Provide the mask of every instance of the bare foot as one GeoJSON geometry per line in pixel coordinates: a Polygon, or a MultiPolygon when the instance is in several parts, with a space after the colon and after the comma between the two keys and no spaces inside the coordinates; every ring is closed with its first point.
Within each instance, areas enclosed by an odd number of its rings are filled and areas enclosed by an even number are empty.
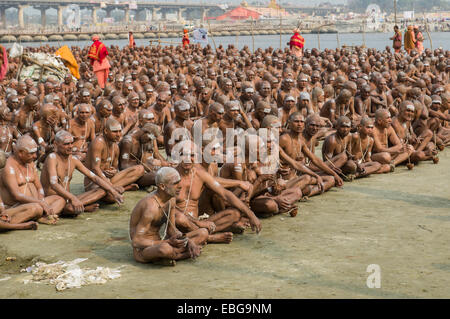
{"type": "Polygon", "coordinates": [[[26,230],[30,229],[31,230],[36,230],[38,228],[38,224],[34,221],[29,221],[31,222],[26,222],[21,224],[22,228],[20,229],[26,230]]]}
{"type": "Polygon", "coordinates": [[[125,191],[135,191],[139,190],[139,188],[138,184],[132,184],[128,185],[124,187],[125,191]]]}
{"type": "Polygon", "coordinates": [[[238,234],[242,234],[245,230],[246,228],[250,227],[250,223],[245,221],[240,220],[240,221],[237,222],[230,226],[230,228],[229,228],[232,233],[238,234]]]}
{"type": "Polygon", "coordinates": [[[291,217],[293,217],[297,216],[298,212],[298,207],[296,206],[287,211],[287,213],[289,213],[291,217]]]}
{"type": "Polygon", "coordinates": [[[93,203],[95,204],[88,205],[84,207],[84,212],[93,212],[99,209],[100,205],[97,203],[93,203]]]}
{"type": "Polygon", "coordinates": [[[167,259],[163,258],[165,259],[161,259],[153,262],[154,264],[164,266],[174,266],[176,265],[176,261],[172,259],[167,259]]]}
{"type": "Polygon", "coordinates": [[[52,225],[56,224],[57,220],[49,216],[44,216],[46,217],[42,217],[37,220],[37,222],[43,224],[52,225]]]}
{"type": "Polygon", "coordinates": [[[231,242],[233,238],[233,233],[231,232],[225,232],[223,233],[218,233],[210,235],[209,236],[207,242],[210,243],[227,243],[227,244],[231,243],[231,242]]]}
{"type": "Polygon", "coordinates": [[[245,228],[250,228],[251,226],[250,220],[246,217],[241,217],[241,218],[238,222],[238,224],[242,224],[245,228]]]}

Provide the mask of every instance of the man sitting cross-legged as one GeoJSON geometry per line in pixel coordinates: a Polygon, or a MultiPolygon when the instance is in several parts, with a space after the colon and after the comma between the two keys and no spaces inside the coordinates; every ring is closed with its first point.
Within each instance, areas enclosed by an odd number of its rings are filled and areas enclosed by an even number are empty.
{"type": "Polygon", "coordinates": [[[28,135],[24,135],[19,138],[14,148],[13,156],[9,157],[3,170],[0,177],[0,197],[3,199],[6,209],[20,206],[22,204],[34,204],[29,206],[24,214],[28,214],[28,220],[38,216],[38,210],[36,204],[42,208],[44,215],[37,220],[39,223],[53,224],[58,220],[58,216],[65,206],[65,202],[62,197],[55,195],[45,197],[44,191],[40,182],[36,166],[34,162],[37,157],[37,143],[28,135]]]}
{"type": "Polygon", "coordinates": [[[399,109],[399,113],[392,121],[392,125],[397,135],[402,142],[413,146],[414,150],[410,156],[410,161],[416,164],[420,161],[430,160],[434,160],[437,156],[438,151],[432,141],[433,135],[432,131],[428,129],[424,129],[421,134],[417,136],[414,131],[412,126],[412,122],[414,118],[415,106],[411,101],[406,100],[400,103],[399,109]]]}
{"type": "MultiPolygon", "coordinates": [[[[261,230],[261,224],[259,220],[251,210],[231,192],[227,190],[217,181],[199,164],[194,164],[196,148],[192,141],[183,141],[176,145],[177,152],[181,153],[180,162],[176,169],[180,173],[182,190],[177,197],[176,214],[176,225],[180,230],[191,231],[200,228],[207,228],[211,234],[208,238],[208,242],[224,242],[229,243],[233,237],[231,233],[237,229],[233,226],[239,222],[242,214],[247,217],[252,228],[258,232],[261,230]],[[199,212],[198,206],[200,197],[206,186],[233,207],[214,214],[207,219],[208,220],[198,220],[199,212]]],[[[236,232],[242,232],[241,228],[236,232]]]]}
{"type": "Polygon", "coordinates": [[[280,172],[283,179],[293,181],[296,179],[303,179],[304,183],[301,187],[304,196],[312,196],[320,194],[328,190],[334,186],[342,186],[343,182],[336,172],[331,169],[313,153],[306,143],[302,135],[304,121],[303,114],[296,112],[290,115],[288,121],[288,132],[280,137],[280,172]],[[308,168],[305,165],[307,160],[311,163],[308,168]],[[299,171],[304,174],[297,177],[299,171]]]}
{"type": "MultiPolygon", "coordinates": [[[[43,211],[42,207],[38,204],[26,204],[20,205],[14,208],[6,209],[0,196],[0,231],[16,230],[20,230],[37,229],[37,223],[34,221],[42,216],[43,211]]],[[[2,151],[0,151],[0,171],[5,166],[6,162],[6,154],[2,151]]]]}
{"type": "Polygon", "coordinates": [[[384,109],[378,109],[375,113],[375,125],[373,133],[374,143],[372,156],[372,160],[379,162],[382,164],[389,164],[392,172],[393,170],[394,172],[395,166],[405,161],[413,153],[414,149],[411,145],[402,143],[391,124],[392,123],[391,116],[388,110],[384,109]]]}
{"type": "Polygon", "coordinates": [[[349,157],[352,137],[349,133],[352,127],[352,123],[350,119],[344,115],[338,118],[336,126],[337,130],[335,133],[326,138],[322,146],[322,156],[324,161],[330,168],[339,173],[352,175],[356,175],[357,167],[354,161],[349,157]]]}
{"type": "Polygon", "coordinates": [[[100,206],[97,202],[108,193],[120,205],[123,201],[123,197],[119,194],[111,183],[99,177],[84,166],[78,158],[72,155],[73,142],[74,142],[73,136],[67,131],[61,130],[56,134],[55,139],[56,152],[49,155],[44,164],[41,175],[41,182],[44,188],[44,191],[47,196],[54,195],[58,195],[66,199],[67,204],[65,205],[63,213],[69,215],[77,215],[82,212],[91,212],[96,210],[100,206]],[[93,182],[102,188],[97,188],[76,196],[70,192],[70,184],[75,168],[79,171],[93,182]]]}
{"type": "Polygon", "coordinates": [[[157,140],[161,135],[159,128],[156,124],[147,123],[142,127],[134,130],[123,138],[120,144],[120,168],[123,170],[133,166],[141,164],[145,169],[145,173],[141,178],[137,180],[138,187],[147,187],[151,185],[155,185],[155,174],[158,169],[163,166],[170,166],[169,164],[159,152],[157,140]]]}
{"type": "Polygon", "coordinates": [[[181,191],[181,179],[179,173],[174,168],[164,167],[157,171],[155,179],[156,181],[157,189],[148,196],[139,201],[133,210],[131,215],[129,227],[133,250],[135,260],[142,263],[167,261],[173,265],[175,260],[198,257],[201,251],[200,248],[206,242],[208,235],[208,231],[204,228],[198,228],[185,234],[181,233],[177,228],[175,224],[175,198],[181,191]],[[160,228],[164,226],[164,235],[160,237],[160,228]]]}
{"type": "Polygon", "coordinates": [[[351,145],[350,149],[351,157],[357,166],[356,177],[364,177],[376,173],[386,173],[390,171],[390,165],[386,164],[381,164],[378,162],[372,161],[372,153],[374,141],[372,137],[374,125],[373,120],[368,117],[363,117],[357,127],[358,131],[352,134],[351,145]]]}
{"type": "MultiPolygon", "coordinates": [[[[111,183],[120,194],[127,190],[137,190],[138,184],[132,184],[144,175],[144,167],[141,165],[135,165],[121,171],[118,170],[119,165],[119,148],[118,143],[121,137],[121,132],[122,128],[119,122],[113,118],[109,118],[106,122],[105,128],[103,134],[96,137],[89,147],[86,158],[86,167],[106,181],[111,183]]],[[[86,192],[97,187],[88,177],[85,177],[84,184],[86,192]]],[[[108,194],[102,199],[107,202],[114,203],[115,199],[108,194]]]]}

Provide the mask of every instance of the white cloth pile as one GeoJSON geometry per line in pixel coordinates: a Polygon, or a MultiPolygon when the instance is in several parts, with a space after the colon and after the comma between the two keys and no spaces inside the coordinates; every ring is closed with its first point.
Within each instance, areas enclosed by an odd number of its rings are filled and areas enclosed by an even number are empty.
{"type": "Polygon", "coordinates": [[[32,279],[24,280],[24,284],[28,284],[30,282],[40,282],[55,285],[57,291],[73,288],[79,288],[83,286],[94,284],[104,284],[109,280],[116,279],[121,277],[120,270],[123,266],[116,269],[111,269],[107,267],[98,267],[94,270],[90,269],[83,269],[78,266],[78,264],[88,259],[86,258],[79,258],[69,262],[60,261],[50,264],[39,262],[32,266],[22,270],[22,272],[27,272],[32,274],[32,279]]]}

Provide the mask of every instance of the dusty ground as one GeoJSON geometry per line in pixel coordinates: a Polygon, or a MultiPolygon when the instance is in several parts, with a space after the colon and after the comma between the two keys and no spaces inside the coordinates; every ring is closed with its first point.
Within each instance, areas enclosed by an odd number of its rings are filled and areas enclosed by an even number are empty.
{"type": "MultiPolygon", "coordinates": [[[[148,193],[141,191],[127,194],[123,207],[107,206],[93,214],[86,213],[75,219],[64,219],[56,226],[39,225],[39,231],[21,231],[0,234],[0,298],[448,298],[450,294],[450,257],[448,246],[450,239],[450,151],[441,152],[439,165],[422,163],[412,171],[400,166],[393,174],[372,177],[345,184],[344,188],[333,190],[324,195],[300,204],[300,213],[295,219],[284,215],[262,220],[263,230],[259,236],[250,231],[236,237],[231,245],[208,245],[198,260],[181,261],[174,267],[137,264],[133,259],[128,234],[129,215],[136,202],[148,193]],[[57,292],[54,286],[31,283],[26,285],[22,283],[26,275],[18,270],[37,261],[54,262],[61,260],[69,261],[79,257],[90,258],[80,266],[93,268],[97,266],[116,267],[123,265],[122,277],[102,285],[97,285],[57,292]],[[371,264],[378,264],[381,269],[381,288],[368,289],[366,267],[371,264]],[[5,257],[17,257],[16,261],[5,261],[5,257]]],[[[75,193],[81,192],[81,179],[78,175],[73,184],[75,193]]]]}

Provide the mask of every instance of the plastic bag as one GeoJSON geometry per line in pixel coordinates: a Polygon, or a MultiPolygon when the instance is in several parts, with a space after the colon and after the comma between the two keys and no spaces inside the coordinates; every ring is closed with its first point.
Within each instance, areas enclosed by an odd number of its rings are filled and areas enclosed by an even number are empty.
{"type": "Polygon", "coordinates": [[[21,56],[23,53],[23,47],[17,43],[14,43],[11,48],[9,54],[10,58],[13,58],[21,56]]]}

